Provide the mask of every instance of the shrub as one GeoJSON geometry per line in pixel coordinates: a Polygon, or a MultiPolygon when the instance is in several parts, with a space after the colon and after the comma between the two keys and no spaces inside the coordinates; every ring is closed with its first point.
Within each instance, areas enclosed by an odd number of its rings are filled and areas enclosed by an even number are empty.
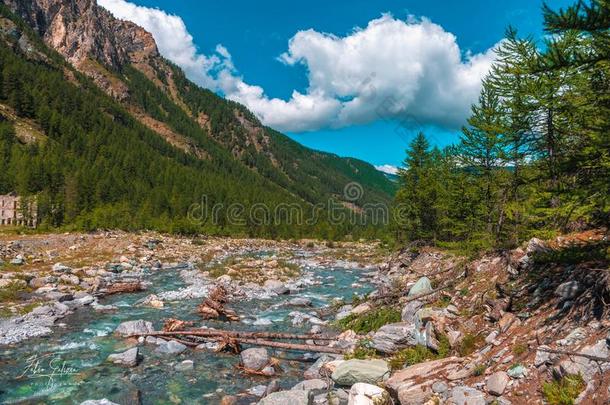
{"type": "Polygon", "coordinates": [[[487,368],[486,365],[482,364],[478,364],[474,369],[473,371],[473,375],[476,376],[482,376],[485,372],[487,368]]]}
{"type": "Polygon", "coordinates": [[[387,324],[400,322],[401,318],[401,312],[393,308],[382,307],[370,311],[360,315],[350,315],[336,322],[336,325],[343,330],[352,330],[359,334],[365,334],[374,331],[387,324]]]}
{"type": "Polygon", "coordinates": [[[344,355],[344,360],[355,359],[359,359],[361,360],[375,358],[377,357],[377,353],[375,349],[370,346],[370,341],[365,339],[358,342],[358,343],[354,350],[344,355]]]}
{"type": "Polygon", "coordinates": [[[448,338],[444,335],[440,335],[438,339],[439,344],[439,348],[436,353],[425,346],[420,345],[402,350],[392,356],[389,360],[389,364],[392,370],[400,369],[406,366],[410,366],[416,364],[426,361],[439,359],[447,357],[450,353],[450,346],[448,338]]]}
{"type": "Polygon", "coordinates": [[[0,289],[0,302],[4,302],[15,301],[19,298],[20,293],[27,291],[27,287],[17,282],[13,282],[5,287],[0,289]]]}
{"type": "Polygon", "coordinates": [[[512,351],[515,356],[519,356],[527,352],[528,348],[529,347],[525,344],[517,344],[513,346],[512,351]]]}
{"type": "Polygon", "coordinates": [[[472,354],[476,350],[477,346],[480,342],[483,339],[481,335],[475,335],[468,333],[463,336],[463,338],[459,345],[458,350],[459,354],[463,357],[472,354]]]}
{"type": "Polygon", "coordinates": [[[567,375],[557,381],[557,380],[550,382],[544,383],[542,390],[545,398],[549,405],[572,405],[582,390],[584,389],[585,385],[583,378],[579,375],[567,375]]]}

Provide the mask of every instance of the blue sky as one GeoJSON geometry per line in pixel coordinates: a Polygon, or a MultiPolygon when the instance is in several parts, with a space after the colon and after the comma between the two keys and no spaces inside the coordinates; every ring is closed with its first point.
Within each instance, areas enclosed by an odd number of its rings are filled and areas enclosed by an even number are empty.
{"type": "MultiPolygon", "coordinates": [[[[474,0],[452,1],[423,1],[371,0],[290,2],[282,1],[208,1],[130,0],[134,5],[158,9],[172,18],[157,14],[151,16],[147,8],[129,8],[125,0],[99,0],[101,4],[119,17],[132,20],[153,32],[162,52],[179,64],[198,83],[246,104],[267,124],[276,127],[307,146],[365,160],[377,165],[400,165],[408,141],[419,130],[425,131],[433,143],[442,146],[455,142],[470,102],[478,91],[475,78],[491,63],[490,49],[502,39],[505,28],[510,24],[518,28],[520,34],[542,35],[541,1],[519,0],[500,2],[474,0]],[[191,36],[194,56],[186,58],[180,48],[185,28],[191,36]],[[394,105],[391,112],[379,113],[381,105],[390,100],[394,105]],[[402,75],[400,69],[410,70],[412,66],[418,66],[410,73],[402,75]],[[352,82],[336,83],[351,75],[352,82]],[[201,66],[209,70],[200,75],[201,66]],[[401,42],[418,42],[403,46],[401,42]]],[[[565,7],[573,2],[566,0],[548,0],[551,7],[565,7]]]]}

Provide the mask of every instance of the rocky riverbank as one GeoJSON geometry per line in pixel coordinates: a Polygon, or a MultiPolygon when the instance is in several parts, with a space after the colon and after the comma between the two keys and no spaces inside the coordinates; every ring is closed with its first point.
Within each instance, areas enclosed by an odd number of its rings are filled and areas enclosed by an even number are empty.
{"type": "MultiPolygon", "coordinates": [[[[390,256],[376,244],[351,242],[338,245],[310,241],[284,242],[249,240],[176,238],[150,234],[54,235],[7,241],[0,247],[3,257],[2,279],[10,291],[17,291],[8,305],[13,315],[0,322],[0,344],[12,346],[45,336],[50,339],[81,311],[112,319],[112,345],[101,362],[132,371],[130,395],[82,403],[155,403],[139,380],[159,371],[169,376],[191,375],[192,392],[188,398],[168,385],[170,403],[269,404],[348,404],[369,405],[402,404],[489,404],[562,403],[605,404],[609,399],[610,342],[608,308],[610,289],[607,255],[608,237],[606,230],[564,236],[551,241],[531,240],[521,248],[471,260],[434,249],[410,246],[390,256]],[[245,344],[234,367],[218,370],[228,384],[212,389],[192,374],[209,372],[199,363],[231,354],[213,353],[228,343],[205,338],[197,345],[171,337],[130,337],[159,330],[170,315],[196,327],[240,330],[299,331],[333,337],[328,346],[343,354],[311,353],[289,358],[283,350],[245,344]],[[226,302],[239,316],[238,323],[213,319],[202,322],[191,311],[221,285],[226,302]],[[136,284],[144,289],[128,304],[121,299],[135,293],[117,294],[116,300],[107,299],[114,286],[136,284]]],[[[88,350],[100,357],[97,347],[88,350]]]]}

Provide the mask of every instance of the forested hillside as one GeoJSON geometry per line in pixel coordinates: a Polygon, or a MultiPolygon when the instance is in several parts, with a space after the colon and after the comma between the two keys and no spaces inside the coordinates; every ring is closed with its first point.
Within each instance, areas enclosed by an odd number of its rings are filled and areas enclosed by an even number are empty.
{"type": "Polygon", "coordinates": [[[511,28],[498,50],[499,58],[483,85],[483,90],[458,144],[442,151],[429,145],[424,134],[420,134],[410,146],[401,176],[401,187],[397,195],[397,207],[404,221],[395,228],[399,239],[433,241],[441,245],[455,246],[472,251],[491,248],[515,246],[533,236],[550,237],[556,233],[607,225],[609,221],[610,171],[610,3],[605,0],[599,0],[587,5],[583,1],[559,13],[545,7],[545,29],[550,34],[544,44],[535,43],[531,38],[522,38],[511,28]]]}
{"type": "MultiPolygon", "coordinates": [[[[378,231],[370,227],[345,223],[330,227],[323,212],[316,210],[319,220],[294,226],[294,219],[277,216],[273,209],[283,204],[299,206],[303,218],[311,218],[316,203],[326,205],[329,199],[343,205],[343,189],[350,181],[363,185],[363,196],[356,204],[389,201],[394,186],[369,164],[307,149],[281,134],[262,126],[243,106],[227,101],[190,83],[178,68],[156,55],[140,59],[116,67],[102,65],[103,55],[94,60],[91,53],[78,64],[71,64],[48,47],[30,27],[1,3],[2,16],[0,22],[0,193],[14,192],[37,199],[42,227],[153,229],[170,231],[288,237],[310,235],[332,238],[347,235],[371,235],[378,231]],[[209,212],[216,205],[215,218],[209,215],[199,222],[187,219],[189,207],[203,202],[209,212]],[[248,212],[257,204],[265,204],[270,215],[262,221],[252,219],[248,212]],[[240,205],[237,211],[229,209],[233,203],[240,205]]],[[[78,2],[94,10],[114,24],[113,19],[91,2],[78,2]]],[[[29,11],[28,4],[18,3],[19,7],[29,11]]],[[[35,27],[39,33],[44,30],[44,24],[35,27]]]]}

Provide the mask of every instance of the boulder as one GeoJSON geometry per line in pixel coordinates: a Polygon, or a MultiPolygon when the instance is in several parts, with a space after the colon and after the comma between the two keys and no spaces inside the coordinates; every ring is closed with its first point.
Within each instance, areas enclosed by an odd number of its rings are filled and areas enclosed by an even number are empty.
{"type": "Polygon", "coordinates": [[[486,405],[485,394],[482,392],[470,387],[464,386],[459,386],[452,389],[450,399],[452,404],[457,405],[486,405]]]}
{"type": "Polygon", "coordinates": [[[526,368],[522,365],[518,364],[509,369],[507,373],[511,377],[515,379],[520,379],[526,376],[527,372],[526,368]]]}
{"type": "Polygon", "coordinates": [[[60,281],[66,284],[74,285],[78,285],[80,284],[80,280],[77,275],[69,274],[62,274],[59,278],[60,281]]]}
{"type": "Polygon", "coordinates": [[[345,361],[337,366],[331,377],[338,385],[349,386],[359,382],[374,384],[384,381],[389,377],[390,370],[386,361],[378,359],[372,360],[361,360],[353,359],[351,360],[345,361]]]}
{"type": "Polygon", "coordinates": [[[372,347],[383,353],[392,354],[397,352],[407,347],[414,346],[419,344],[426,345],[426,334],[420,331],[414,324],[405,322],[389,324],[383,326],[373,335],[372,342],[372,347]]]}
{"type": "Polygon", "coordinates": [[[177,364],[176,363],[175,370],[178,371],[183,372],[193,370],[194,368],[194,362],[191,360],[185,360],[181,362],[177,364]]]}
{"type": "Polygon", "coordinates": [[[27,284],[24,280],[18,279],[0,279],[0,288],[14,287],[23,288],[27,286],[27,284]]]}
{"type": "Polygon", "coordinates": [[[154,332],[153,326],[151,322],[142,320],[135,320],[133,321],[127,321],[122,323],[116,328],[115,333],[123,336],[138,335],[154,332]]]}
{"type": "Polygon", "coordinates": [[[273,292],[279,295],[288,294],[290,290],[286,287],[284,283],[278,280],[270,279],[271,280],[266,280],[264,284],[264,288],[273,292]]]}
{"type": "Polygon", "coordinates": [[[429,377],[436,374],[449,371],[453,369],[461,368],[460,358],[451,357],[432,361],[420,363],[407,367],[394,373],[385,383],[385,387],[393,396],[398,397],[399,390],[405,391],[405,384],[408,388],[412,387],[417,379],[429,380],[432,385],[433,380],[429,377]]]}
{"type": "Polygon", "coordinates": [[[432,291],[432,286],[430,280],[426,277],[421,277],[410,289],[408,295],[409,296],[417,296],[423,294],[428,293],[432,291]]]}
{"type": "Polygon", "coordinates": [[[350,388],[348,403],[355,405],[391,405],[392,402],[387,391],[377,386],[364,383],[356,383],[350,388]]]}
{"type": "Polygon", "coordinates": [[[269,357],[267,349],[263,348],[251,348],[245,350],[241,352],[240,356],[242,365],[247,369],[259,371],[263,369],[269,362],[269,357]]]}
{"type": "MultiPolygon", "coordinates": [[[[558,366],[554,368],[553,373],[558,377],[562,377],[569,374],[580,374],[586,383],[588,383],[592,381],[597,373],[605,373],[610,371],[610,363],[606,362],[599,362],[578,356],[572,356],[571,358],[561,361],[558,366]]],[[[596,343],[582,348],[579,353],[597,357],[606,358],[610,358],[610,349],[606,343],[606,339],[601,339],[596,343]]]]}
{"type": "Polygon", "coordinates": [[[403,308],[401,314],[401,319],[403,322],[416,324],[416,316],[415,316],[419,309],[423,308],[423,302],[415,300],[406,304],[403,308]]]}
{"type": "Polygon", "coordinates": [[[308,307],[312,306],[312,302],[311,299],[303,297],[292,298],[288,303],[288,305],[295,306],[304,307],[308,307]]]}
{"type": "Polygon", "coordinates": [[[297,390],[291,390],[289,391],[281,391],[272,393],[264,398],[258,402],[258,405],[312,405],[313,401],[313,394],[307,391],[297,390]]]}
{"type": "Polygon", "coordinates": [[[368,303],[362,303],[353,308],[350,312],[351,315],[361,315],[371,310],[372,306],[368,303]]]}
{"type": "Polygon", "coordinates": [[[81,403],[79,404],[82,405],[119,405],[119,404],[112,402],[104,398],[105,399],[97,400],[88,400],[81,403]]]}
{"type": "Polygon", "coordinates": [[[15,265],[24,265],[25,263],[25,258],[21,255],[17,255],[15,258],[10,261],[10,264],[15,265]]]}
{"type": "Polygon", "coordinates": [[[306,380],[296,384],[291,390],[295,390],[314,391],[314,395],[322,391],[326,391],[328,388],[328,384],[325,380],[319,379],[309,379],[311,380],[306,380]]]}
{"type": "Polygon", "coordinates": [[[43,287],[48,284],[55,282],[55,277],[45,276],[47,277],[36,277],[29,281],[29,286],[36,289],[43,287]]]}
{"type": "Polygon", "coordinates": [[[139,302],[138,305],[146,306],[159,309],[164,307],[164,303],[157,295],[153,294],[151,294],[139,302]]]}
{"type": "Polygon", "coordinates": [[[121,353],[114,354],[108,355],[108,361],[109,361],[115,364],[123,365],[129,367],[136,367],[140,359],[139,353],[139,349],[136,347],[133,348],[121,353]]]}
{"type": "Polygon", "coordinates": [[[307,369],[304,373],[304,379],[318,379],[324,377],[320,373],[320,369],[324,364],[336,359],[336,356],[332,356],[327,354],[322,354],[316,361],[316,362],[307,369]]]}
{"type": "Polygon", "coordinates": [[[561,284],[557,287],[554,294],[564,300],[569,300],[574,298],[578,296],[581,290],[580,282],[576,281],[569,281],[561,284]]]}
{"type": "Polygon", "coordinates": [[[57,263],[52,266],[52,270],[53,272],[64,273],[69,273],[71,272],[71,268],[62,264],[63,263],[57,263]]]}
{"type": "Polygon", "coordinates": [[[501,396],[504,392],[507,385],[510,380],[510,378],[507,373],[503,371],[500,371],[493,374],[487,379],[486,384],[487,391],[491,394],[495,396],[501,396]]]}
{"type": "Polygon", "coordinates": [[[177,355],[185,351],[188,347],[183,344],[173,340],[168,341],[168,342],[158,345],[155,352],[163,354],[177,355]]]}

